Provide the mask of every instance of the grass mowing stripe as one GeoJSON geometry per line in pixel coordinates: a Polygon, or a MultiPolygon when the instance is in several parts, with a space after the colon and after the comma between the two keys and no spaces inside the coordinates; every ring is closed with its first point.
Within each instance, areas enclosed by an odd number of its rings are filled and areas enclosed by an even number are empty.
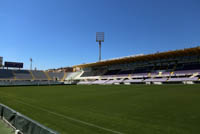
{"type": "MultiPolygon", "coordinates": [[[[91,127],[91,126],[96,128],[101,129],[105,131],[111,132],[117,134],[124,134],[124,133],[113,130],[103,127],[90,123],[76,119],[71,117],[67,116],[54,112],[48,110],[44,108],[34,106],[30,104],[26,103],[23,102],[18,99],[18,97],[14,96],[16,97],[11,96],[16,99],[14,100],[20,103],[28,106],[34,108],[47,112],[53,114],[57,116],[59,116],[66,119],[76,122],[86,125],[91,127]]],[[[10,95],[5,95],[4,93],[4,97],[8,97],[10,95]]]]}
{"type": "Polygon", "coordinates": [[[93,85],[95,86],[76,86],[60,86],[18,87],[0,87],[0,102],[9,106],[28,116],[50,128],[54,129],[62,134],[70,133],[71,134],[115,134],[113,133],[70,120],[64,118],[47,112],[26,105],[14,100],[18,100],[28,104],[70,117],[111,129],[128,134],[199,134],[200,130],[199,123],[200,125],[200,109],[199,105],[200,99],[200,85],[164,85],[160,86],[152,85],[133,85],[127,86],[123,85],[101,86],[93,85]]]}
{"type": "Polygon", "coordinates": [[[125,133],[120,132],[110,129],[99,126],[94,124],[79,120],[71,117],[67,116],[54,112],[48,110],[43,108],[34,106],[30,104],[22,102],[23,101],[15,100],[20,103],[28,106],[34,108],[47,112],[55,115],[58,116],[65,118],[65,119],[73,121],[79,123],[89,126],[93,127],[106,131],[111,132],[115,134],[123,134],[125,133]]]}

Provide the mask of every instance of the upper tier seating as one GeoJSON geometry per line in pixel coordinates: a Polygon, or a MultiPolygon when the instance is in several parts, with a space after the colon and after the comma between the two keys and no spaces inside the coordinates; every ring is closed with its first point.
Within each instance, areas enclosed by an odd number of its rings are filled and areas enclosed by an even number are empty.
{"type": "Polygon", "coordinates": [[[139,73],[148,73],[152,71],[153,67],[154,66],[149,66],[145,67],[138,67],[134,69],[132,73],[134,74],[139,73]]]}
{"type": "Polygon", "coordinates": [[[42,71],[31,71],[33,75],[35,80],[48,80],[48,79],[44,72],[42,71]]]}
{"type": "Polygon", "coordinates": [[[27,70],[13,70],[13,72],[15,75],[16,79],[25,80],[32,80],[33,79],[29,71],[27,70]]]}
{"type": "Polygon", "coordinates": [[[124,73],[124,75],[127,74],[132,74],[133,70],[123,70],[118,73],[119,74],[123,75],[124,73]]]}
{"type": "Polygon", "coordinates": [[[154,66],[151,66],[147,67],[138,67],[133,70],[123,70],[119,69],[113,70],[109,70],[103,75],[122,75],[135,74],[148,73],[152,71],[153,67],[154,66]]]}
{"type": "Polygon", "coordinates": [[[167,70],[168,68],[168,66],[167,65],[163,66],[159,65],[161,66],[156,66],[152,69],[157,70],[167,70]]]}
{"type": "Polygon", "coordinates": [[[94,73],[95,72],[84,72],[81,76],[81,77],[94,76],[95,76],[94,73]]]}
{"type": "Polygon", "coordinates": [[[200,69],[200,64],[198,63],[192,63],[188,64],[179,64],[177,65],[175,70],[177,71],[182,70],[193,70],[200,69]]]}
{"type": "Polygon", "coordinates": [[[118,70],[109,70],[103,75],[115,75],[119,73],[120,71],[120,69],[116,69],[118,70]]]}

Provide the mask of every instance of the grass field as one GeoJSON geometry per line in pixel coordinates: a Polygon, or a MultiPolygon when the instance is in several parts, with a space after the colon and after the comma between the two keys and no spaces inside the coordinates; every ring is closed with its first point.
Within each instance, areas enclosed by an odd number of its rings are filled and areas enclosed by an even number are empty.
{"type": "Polygon", "coordinates": [[[8,127],[8,125],[7,124],[3,122],[4,121],[0,119],[0,134],[14,134],[14,130],[12,128],[8,127]]]}
{"type": "Polygon", "coordinates": [[[62,134],[118,134],[122,133],[133,134],[200,134],[200,85],[161,85],[163,86],[155,85],[125,85],[107,86],[89,85],[91,86],[81,85],[77,86],[44,86],[36,87],[38,86],[27,87],[0,87],[0,102],[33,119],[48,127],[61,133],[62,134]]]}

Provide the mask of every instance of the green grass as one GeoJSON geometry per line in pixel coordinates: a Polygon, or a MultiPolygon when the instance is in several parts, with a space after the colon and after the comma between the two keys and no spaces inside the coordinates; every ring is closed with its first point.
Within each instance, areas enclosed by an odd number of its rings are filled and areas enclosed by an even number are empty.
{"type": "Polygon", "coordinates": [[[91,85],[77,86],[65,86],[17,87],[0,87],[0,102],[33,119],[48,127],[61,133],[62,134],[112,134],[112,132],[69,119],[68,117],[97,125],[97,126],[128,134],[200,134],[200,85],[161,85],[163,86],[155,85],[128,85],[105,86],[91,85]]]}
{"type": "Polygon", "coordinates": [[[10,127],[7,127],[9,126],[0,119],[0,134],[14,134],[14,130],[10,127]]]}

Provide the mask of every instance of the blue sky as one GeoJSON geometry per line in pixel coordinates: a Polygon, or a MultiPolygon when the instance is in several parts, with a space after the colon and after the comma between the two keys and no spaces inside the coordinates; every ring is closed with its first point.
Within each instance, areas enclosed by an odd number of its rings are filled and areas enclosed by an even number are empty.
{"type": "Polygon", "coordinates": [[[24,62],[25,68],[29,68],[30,65],[29,60],[31,56],[33,59],[33,66],[39,69],[45,69],[62,67],[85,63],[92,62],[96,62],[98,59],[98,43],[96,43],[95,36],[96,32],[101,31],[105,32],[105,41],[102,45],[102,59],[106,59],[144,53],[145,54],[178,49],[193,47],[200,45],[200,0],[0,0],[0,56],[4,56],[4,61],[15,61],[24,62]]]}

